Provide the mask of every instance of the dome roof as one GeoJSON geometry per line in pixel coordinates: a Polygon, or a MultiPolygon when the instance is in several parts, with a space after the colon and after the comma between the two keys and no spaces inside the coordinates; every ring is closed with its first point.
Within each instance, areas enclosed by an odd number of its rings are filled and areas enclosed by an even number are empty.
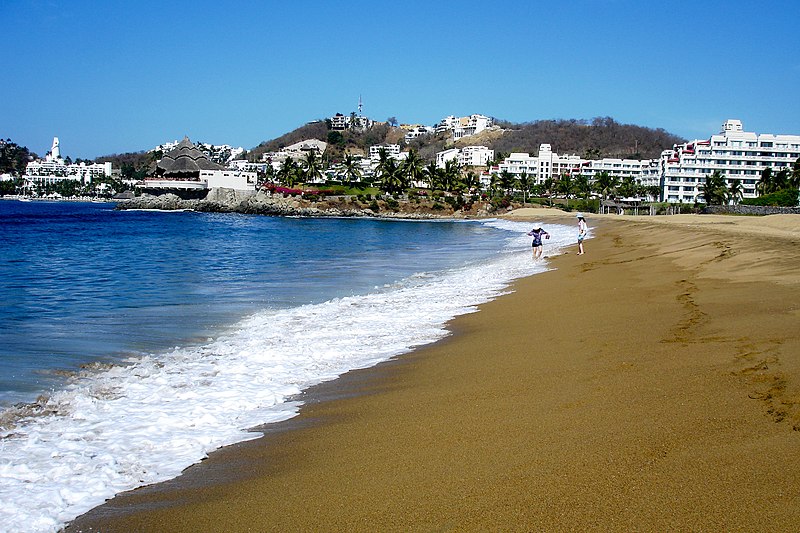
{"type": "Polygon", "coordinates": [[[172,150],[165,154],[156,166],[156,173],[165,177],[176,176],[199,175],[200,170],[220,170],[224,167],[213,162],[195,146],[191,142],[188,137],[184,137],[184,139],[172,150]]]}

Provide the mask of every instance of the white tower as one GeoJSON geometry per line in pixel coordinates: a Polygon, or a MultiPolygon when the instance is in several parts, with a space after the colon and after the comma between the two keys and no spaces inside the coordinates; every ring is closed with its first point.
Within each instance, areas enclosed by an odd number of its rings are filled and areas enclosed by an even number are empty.
{"type": "Polygon", "coordinates": [[[58,137],[54,137],[52,145],[50,152],[50,155],[53,160],[56,160],[60,158],[60,154],[59,141],[58,137]]]}

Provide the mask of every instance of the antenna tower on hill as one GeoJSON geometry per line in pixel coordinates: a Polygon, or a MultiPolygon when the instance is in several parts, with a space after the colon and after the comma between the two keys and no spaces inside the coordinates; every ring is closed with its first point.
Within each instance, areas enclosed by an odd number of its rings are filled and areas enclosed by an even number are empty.
{"type": "Polygon", "coordinates": [[[359,95],[358,110],[359,116],[363,115],[362,114],[362,110],[363,106],[361,95],[359,95]]]}

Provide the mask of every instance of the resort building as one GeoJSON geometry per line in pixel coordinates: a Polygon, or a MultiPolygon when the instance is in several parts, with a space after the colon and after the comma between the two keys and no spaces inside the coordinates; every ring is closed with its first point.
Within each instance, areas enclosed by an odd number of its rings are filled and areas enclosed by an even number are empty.
{"type": "Polygon", "coordinates": [[[486,166],[494,157],[494,151],[485,146],[469,146],[459,149],[455,148],[436,153],[436,165],[440,168],[444,168],[447,161],[453,160],[457,160],[459,165],[463,167],[472,166],[486,166]]]}
{"type": "Polygon", "coordinates": [[[525,174],[534,180],[535,184],[542,184],[548,179],[565,174],[576,174],[581,172],[582,164],[587,161],[576,155],[562,156],[552,151],[551,144],[541,144],[537,156],[532,156],[527,153],[512,153],[503,161],[489,170],[489,174],[498,174],[507,172],[516,177],[525,174]]]}
{"type": "Polygon", "coordinates": [[[262,161],[266,162],[271,164],[275,170],[279,169],[287,159],[291,157],[294,161],[299,162],[306,158],[307,153],[312,152],[321,157],[327,147],[327,143],[316,139],[307,139],[293,144],[282,149],[276,152],[267,152],[262,155],[262,161]]]}
{"type": "Polygon", "coordinates": [[[369,151],[370,160],[379,160],[381,151],[385,151],[388,156],[395,159],[402,159],[400,144],[381,143],[376,145],[370,146],[369,151]]]}
{"type": "Polygon", "coordinates": [[[353,113],[350,115],[345,115],[338,113],[329,119],[330,121],[330,130],[343,131],[349,129],[356,129],[362,131],[368,129],[374,125],[374,121],[366,117],[353,113]]]}
{"type": "Polygon", "coordinates": [[[446,131],[452,131],[452,140],[456,140],[479,133],[493,126],[493,118],[478,114],[474,114],[467,117],[460,117],[448,116],[442,119],[434,130],[438,133],[446,131]]]}
{"type": "Polygon", "coordinates": [[[86,164],[85,162],[75,164],[66,162],[60,155],[60,143],[58,137],[54,137],[52,145],[50,150],[43,159],[32,161],[27,164],[24,179],[30,184],[53,184],[65,180],[79,181],[83,184],[90,184],[94,178],[103,176],[107,177],[112,175],[112,162],[86,164]]]}
{"type": "Polygon", "coordinates": [[[790,168],[800,157],[800,135],[758,134],[744,131],[740,120],[731,119],[724,123],[720,133],[703,140],[697,140],[676,145],[670,150],[663,151],[659,159],[640,160],[608,158],[593,160],[583,159],[576,155],[561,156],[553,152],[549,144],[542,144],[536,157],[525,153],[513,153],[501,163],[489,169],[489,175],[504,172],[519,176],[524,173],[533,178],[537,184],[564,174],[583,174],[594,180],[601,171],[620,178],[631,177],[644,186],[657,186],[661,191],[661,200],[674,203],[693,203],[702,201],[702,187],[708,177],[717,171],[724,177],[729,185],[736,181],[740,181],[744,199],[758,197],[757,185],[764,170],[770,168],[776,172],[790,168]]]}
{"type": "Polygon", "coordinates": [[[744,198],[753,198],[759,196],[756,188],[762,172],[768,167],[777,172],[792,166],[800,157],[800,135],[758,134],[744,131],[741,120],[730,119],[723,123],[721,132],[705,140],[696,140],[678,145],[662,153],[659,163],[663,200],[674,203],[702,201],[701,190],[706,178],[718,170],[730,186],[733,181],[740,181],[744,198]]]}
{"type": "Polygon", "coordinates": [[[620,178],[632,177],[640,184],[644,186],[660,186],[660,169],[659,160],[655,159],[651,160],[619,159],[613,158],[606,158],[597,160],[587,160],[583,161],[577,173],[588,176],[592,181],[602,172],[606,172],[610,175],[620,178]]]}
{"type": "Polygon", "coordinates": [[[458,123],[453,129],[453,139],[454,141],[465,137],[474,135],[487,129],[493,125],[493,120],[489,117],[482,115],[475,114],[468,117],[461,118],[458,123]]]}
{"type": "Polygon", "coordinates": [[[410,142],[417,138],[435,133],[435,128],[427,126],[421,125],[401,125],[401,128],[407,131],[404,137],[405,142],[410,142]]]}
{"type": "Polygon", "coordinates": [[[220,165],[211,161],[206,155],[186,137],[176,146],[158,161],[152,174],[146,178],[138,186],[146,192],[153,194],[162,194],[171,192],[183,197],[204,197],[209,189],[217,187],[224,187],[244,191],[256,191],[256,173],[236,170],[226,170],[220,165]]]}

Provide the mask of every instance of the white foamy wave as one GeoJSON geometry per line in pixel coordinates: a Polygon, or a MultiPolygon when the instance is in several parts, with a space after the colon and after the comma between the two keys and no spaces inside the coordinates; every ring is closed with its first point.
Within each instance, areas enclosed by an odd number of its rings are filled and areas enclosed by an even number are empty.
{"type": "MultiPolygon", "coordinates": [[[[529,259],[530,237],[525,236],[530,224],[495,220],[486,224],[510,231],[508,250],[486,263],[440,273],[420,272],[405,280],[371,294],[338,298],[324,303],[283,310],[267,310],[248,317],[227,334],[199,346],[174,348],[171,352],[131,360],[127,366],[114,367],[91,374],[54,394],[36,415],[17,420],[13,427],[0,430],[0,500],[0,531],[53,531],[119,492],[174,477],[218,447],[261,436],[248,428],[293,417],[301,406],[293,397],[308,387],[356,368],[368,367],[446,336],[446,322],[503,293],[513,279],[547,270],[546,263],[535,264],[529,259]]],[[[552,225],[549,253],[557,253],[560,243],[572,243],[571,229],[552,225]]]]}

